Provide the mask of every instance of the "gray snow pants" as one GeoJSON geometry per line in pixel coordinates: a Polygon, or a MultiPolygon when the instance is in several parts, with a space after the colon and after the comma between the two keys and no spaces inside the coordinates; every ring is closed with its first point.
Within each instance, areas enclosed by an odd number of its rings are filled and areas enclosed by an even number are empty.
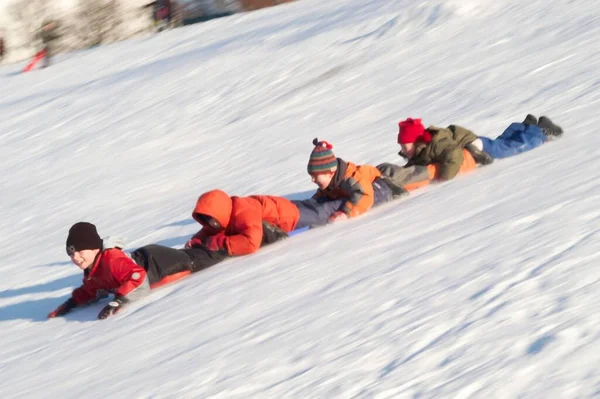
{"type": "MultiPolygon", "coordinates": [[[[300,217],[296,229],[300,229],[306,227],[314,227],[326,225],[333,214],[342,209],[347,200],[343,199],[338,200],[316,199],[311,198],[304,200],[295,200],[291,201],[299,208],[300,217]]],[[[392,200],[392,192],[388,185],[378,179],[373,182],[374,196],[374,207],[392,200]]]]}

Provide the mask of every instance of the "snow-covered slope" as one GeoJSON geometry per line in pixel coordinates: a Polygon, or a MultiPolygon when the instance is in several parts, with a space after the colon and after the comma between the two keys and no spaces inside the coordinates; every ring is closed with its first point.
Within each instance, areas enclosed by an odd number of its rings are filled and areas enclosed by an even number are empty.
{"type": "Polygon", "coordinates": [[[595,174],[600,168],[598,124],[600,54],[597,49],[600,14],[595,1],[530,0],[422,0],[307,0],[60,57],[54,67],[21,76],[22,64],[0,67],[0,397],[5,398],[276,398],[529,397],[583,398],[600,395],[600,307],[599,292],[600,186],[595,174]],[[437,125],[459,123],[492,138],[529,112],[549,115],[567,130],[564,139],[417,193],[352,220],[305,233],[246,257],[230,260],[157,292],[110,320],[95,321],[102,303],[49,322],[46,317],[80,282],[81,275],[65,256],[64,243],[69,226],[80,219],[96,223],[102,235],[124,235],[130,239],[129,250],[151,242],[178,247],[199,227],[189,218],[198,194],[217,187],[236,195],[270,194],[304,198],[314,190],[305,169],[314,136],[331,141],[338,156],[360,163],[397,162],[396,121],[409,115],[437,125]]]}

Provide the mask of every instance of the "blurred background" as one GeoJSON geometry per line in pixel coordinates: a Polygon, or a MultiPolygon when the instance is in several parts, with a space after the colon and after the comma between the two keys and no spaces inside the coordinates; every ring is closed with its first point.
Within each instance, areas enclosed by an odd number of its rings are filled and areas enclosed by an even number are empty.
{"type": "Polygon", "coordinates": [[[0,0],[0,63],[10,63],[30,58],[41,49],[46,48],[54,54],[77,49],[87,48],[126,39],[131,37],[202,22],[236,13],[250,11],[289,2],[293,0],[110,0],[0,0]]]}

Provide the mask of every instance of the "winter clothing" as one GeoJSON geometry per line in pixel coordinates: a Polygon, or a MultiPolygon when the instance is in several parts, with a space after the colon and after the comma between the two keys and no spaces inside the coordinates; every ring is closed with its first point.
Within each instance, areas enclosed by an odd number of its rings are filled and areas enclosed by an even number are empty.
{"type": "Polygon", "coordinates": [[[528,151],[540,146],[547,141],[547,137],[539,126],[530,124],[518,123],[512,123],[502,134],[495,139],[491,139],[486,137],[481,137],[483,144],[483,150],[488,153],[494,158],[504,158],[528,151]]]}
{"type": "Polygon", "coordinates": [[[120,311],[124,305],[145,295],[152,289],[158,287],[214,265],[226,258],[222,255],[208,251],[204,248],[198,248],[186,250],[180,250],[158,245],[149,245],[139,248],[133,252],[130,258],[119,249],[106,249],[99,254],[93,266],[87,269],[84,273],[83,285],[72,292],[72,297],[47,316],[51,318],[65,315],[76,307],[85,305],[107,296],[107,292],[115,293],[115,299],[103,308],[98,317],[103,319],[120,311]]]}
{"type": "Polygon", "coordinates": [[[333,200],[345,198],[347,200],[341,210],[345,212],[349,217],[355,217],[365,212],[373,206],[374,200],[373,182],[377,179],[381,177],[381,173],[374,166],[366,165],[356,165],[350,162],[337,158],[337,169],[328,187],[323,190],[319,188],[313,198],[317,199],[322,198],[333,200]]]}
{"type": "Polygon", "coordinates": [[[296,228],[299,229],[307,227],[313,227],[326,225],[333,214],[344,206],[345,200],[340,199],[336,200],[328,200],[324,198],[311,198],[311,199],[291,201],[298,207],[299,213],[299,219],[296,228]]]}
{"type": "Polygon", "coordinates": [[[545,116],[541,116],[539,120],[538,125],[546,136],[547,140],[552,140],[556,138],[560,138],[562,136],[563,132],[562,128],[552,122],[549,118],[545,116]]]}
{"type": "Polygon", "coordinates": [[[199,223],[203,223],[201,215],[207,215],[218,220],[223,230],[217,231],[208,225],[203,224],[203,228],[191,239],[188,246],[191,248],[204,247],[208,244],[231,256],[245,255],[255,252],[258,248],[286,235],[295,228],[299,218],[298,208],[290,201],[282,197],[268,196],[230,197],[224,192],[220,190],[213,190],[202,195],[198,200],[192,216],[199,223]],[[208,238],[220,234],[219,238],[208,238]],[[279,235],[272,233],[278,231],[279,235]]]}
{"type": "Polygon", "coordinates": [[[70,257],[74,252],[88,249],[102,249],[102,240],[97,232],[96,226],[87,222],[78,222],[70,228],[66,242],[66,247],[67,253],[70,257]]]}
{"type": "Polygon", "coordinates": [[[415,119],[409,118],[399,123],[398,144],[407,144],[414,143],[418,141],[422,141],[428,144],[431,140],[431,134],[428,132],[426,132],[421,120],[422,119],[415,119]]]}
{"type": "Polygon", "coordinates": [[[307,168],[307,170],[310,175],[316,175],[322,173],[336,172],[337,164],[337,160],[332,151],[333,146],[329,143],[325,141],[320,141],[316,138],[312,141],[315,146],[311,154],[307,168]]]}
{"type": "Polygon", "coordinates": [[[473,142],[465,146],[465,149],[470,152],[477,164],[486,165],[493,163],[493,158],[487,152],[483,151],[483,145],[482,140],[478,138],[473,142]]]}
{"type": "MultiPolygon", "coordinates": [[[[409,161],[407,166],[418,165],[425,166],[434,163],[439,164],[436,174],[436,178],[440,180],[449,180],[455,177],[458,173],[461,167],[463,160],[463,148],[474,141],[478,138],[473,132],[465,128],[455,125],[451,125],[446,128],[441,128],[433,126],[428,127],[422,136],[418,136],[415,142],[415,154],[409,161]],[[430,138],[425,134],[429,134],[430,138]]],[[[406,142],[415,136],[408,134],[401,139],[406,142]]]]}
{"type": "MultiPolygon", "coordinates": [[[[377,166],[377,169],[381,172],[383,177],[392,181],[397,186],[402,186],[409,192],[422,187],[429,185],[432,180],[442,180],[437,178],[443,169],[439,164],[430,164],[426,166],[420,165],[400,166],[389,163],[384,163],[377,166]]],[[[473,170],[478,166],[470,152],[463,148],[462,161],[458,173],[463,174],[473,170]]]]}
{"type": "Polygon", "coordinates": [[[389,163],[384,163],[377,166],[378,170],[386,177],[398,185],[402,185],[407,191],[412,191],[418,188],[428,185],[433,178],[434,180],[435,174],[430,172],[430,170],[436,169],[434,165],[425,166],[419,165],[414,165],[407,167],[400,166],[389,163]]]}
{"type": "Polygon", "coordinates": [[[98,315],[98,319],[105,319],[117,313],[122,309],[125,304],[130,302],[124,298],[120,297],[116,297],[116,298],[108,303],[101,311],[98,315]]]}
{"type": "Polygon", "coordinates": [[[72,311],[73,309],[77,307],[77,304],[72,300],[74,299],[70,298],[62,304],[53,311],[46,316],[49,318],[61,317],[72,311]]]}
{"type": "Polygon", "coordinates": [[[108,249],[115,248],[122,249],[126,247],[126,242],[125,238],[117,236],[108,236],[102,239],[102,248],[104,249],[108,249]]]}
{"type": "Polygon", "coordinates": [[[117,249],[109,249],[99,253],[93,265],[84,271],[83,285],[72,292],[72,299],[78,307],[89,303],[97,299],[98,292],[102,290],[112,292],[116,296],[134,300],[147,294],[150,288],[148,282],[146,270],[142,267],[138,265],[122,251],[117,249]]]}
{"type": "Polygon", "coordinates": [[[130,255],[132,259],[146,270],[151,289],[183,276],[194,273],[214,265],[226,258],[217,252],[211,252],[204,248],[190,249],[175,249],[155,244],[151,244],[137,249],[130,255]]]}
{"type": "Polygon", "coordinates": [[[525,124],[536,125],[538,124],[538,120],[537,119],[534,115],[530,114],[528,114],[522,123],[525,124]]]}
{"type": "MultiPolygon", "coordinates": [[[[294,200],[291,202],[298,207],[299,213],[299,219],[295,229],[301,229],[307,227],[311,228],[325,225],[331,220],[332,216],[338,212],[344,212],[343,208],[347,200],[343,199],[332,200],[322,197],[303,200],[294,200]]],[[[397,198],[389,185],[382,179],[376,179],[373,183],[373,190],[374,196],[373,207],[377,206],[397,198]]],[[[401,186],[399,190],[404,190],[401,186]]]]}
{"type": "Polygon", "coordinates": [[[0,37],[0,61],[1,61],[5,53],[5,42],[3,37],[0,37]]]}
{"type": "Polygon", "coordinates": [[[391,188],[389,183],[386,184],[382,178],[378,178],[373,183],[374,201],[373,205],[374,207],[388,202],[392,200],[394,196],[391,188]]]}

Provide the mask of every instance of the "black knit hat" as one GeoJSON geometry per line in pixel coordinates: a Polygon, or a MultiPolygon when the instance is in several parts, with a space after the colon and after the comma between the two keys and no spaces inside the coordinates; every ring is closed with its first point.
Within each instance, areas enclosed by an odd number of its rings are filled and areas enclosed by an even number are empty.
{"type": "Polygon", "coordinates": [[[102,249],[102,240],[97,232],[96,226],[87,222],[78,222],[70,228],[66,243],[66,250],[68,255],[71,256],[76,251],[80,251],[86,249],[102,249]]]}

